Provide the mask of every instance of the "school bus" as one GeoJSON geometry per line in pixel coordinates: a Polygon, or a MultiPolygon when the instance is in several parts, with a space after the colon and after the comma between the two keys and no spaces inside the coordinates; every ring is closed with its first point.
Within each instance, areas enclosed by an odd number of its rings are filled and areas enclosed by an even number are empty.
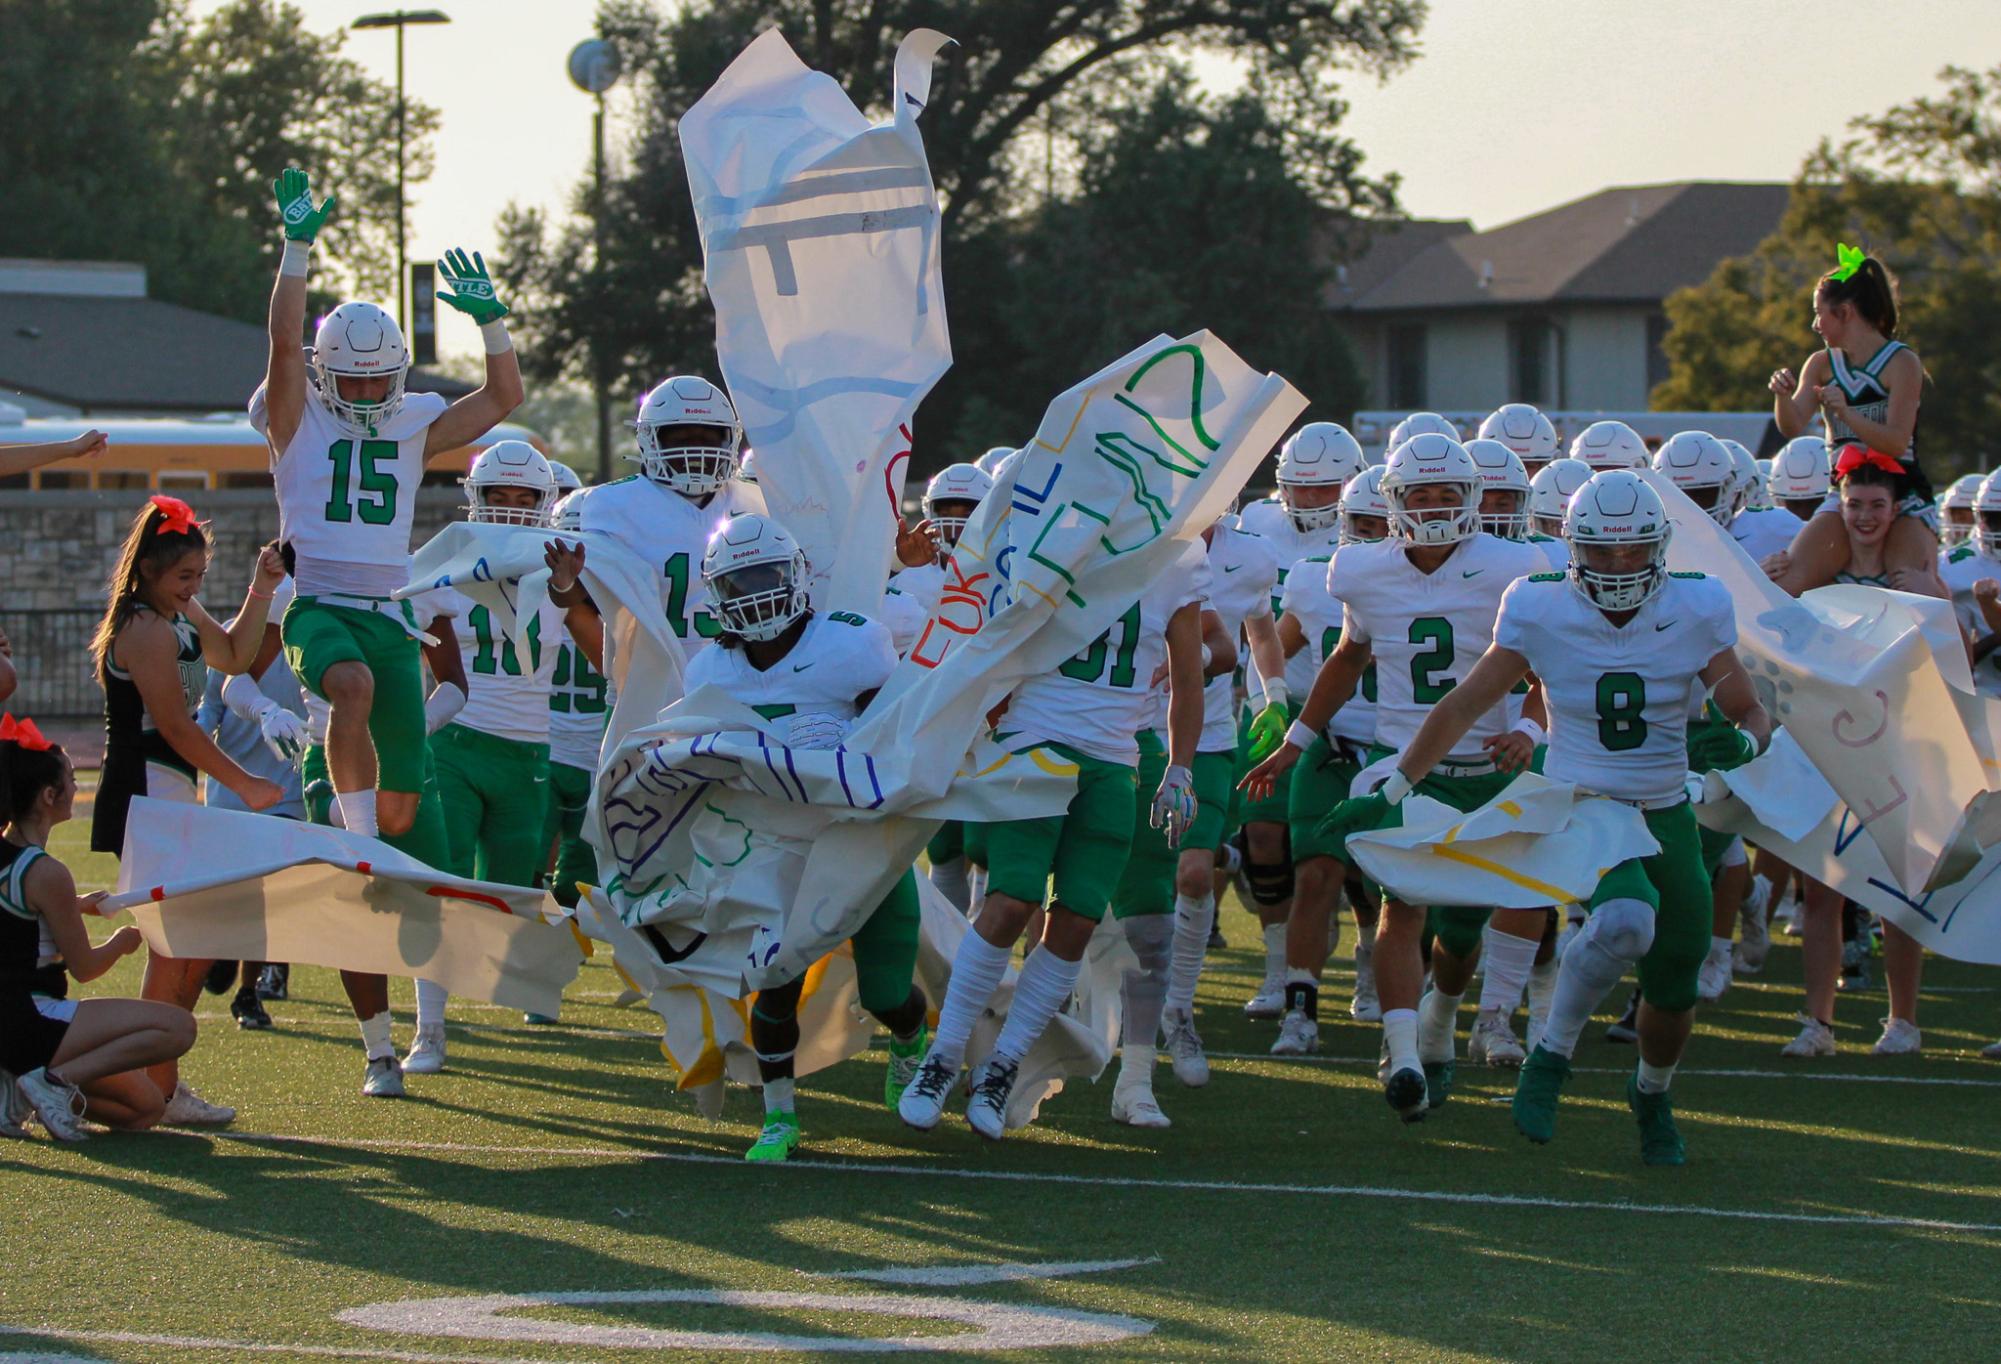
{"type": "MultiPolygon", "coordinates": [[[[243,413],[227,412],[189,418],[36,418],[0,423],[0,445],[67,440],[93,428],[107,432],[110,446],[99,456],[58,461],[30,473],[0,479],[0,488],[48,490],[101,490],[181,493],[221,488],[272,488],[269,447],[243,413]]],[[[464,476],[472,459],[488,445],[504,439],[526,440],[547,455],[551,449],[544,435],[525,427],[502,422],[473,444],[439,457],[426,467],[424,485],[451,485],[464,476]]]]}

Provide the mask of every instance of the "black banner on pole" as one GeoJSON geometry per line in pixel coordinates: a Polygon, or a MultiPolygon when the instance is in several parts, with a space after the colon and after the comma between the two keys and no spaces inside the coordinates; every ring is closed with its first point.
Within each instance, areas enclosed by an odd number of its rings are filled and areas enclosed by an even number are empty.
{"type": "Polygon", "coordinates": [[[419,366],[434,364],[437,358],[436,305],[436,271],[434,262],[415,262],[410,267],[412,333],[410,339],[412,363],[419,366]]]}

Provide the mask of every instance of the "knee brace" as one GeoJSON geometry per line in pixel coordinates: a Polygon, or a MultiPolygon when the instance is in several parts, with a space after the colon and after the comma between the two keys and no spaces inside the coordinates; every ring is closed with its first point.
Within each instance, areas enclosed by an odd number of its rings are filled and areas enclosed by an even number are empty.
{"type": "Polygon", "coordinates": [[[1623,898],[1609,900],[1593,909],[1576,943],[1589,943],[1608,955],[1629,963],[1637,962],[1652,947],[1655,925],[1655,909],[1642,900],[1623,898]]]}
{"type": "Polygon", "coordinates": [[[1280,904],[1293,896],[1295,885],[1294,871],[1291,862],[1274,863],[1246,862],[1246,877],[1250,884],[1254,903],[1268,908],[1280,904]]]}

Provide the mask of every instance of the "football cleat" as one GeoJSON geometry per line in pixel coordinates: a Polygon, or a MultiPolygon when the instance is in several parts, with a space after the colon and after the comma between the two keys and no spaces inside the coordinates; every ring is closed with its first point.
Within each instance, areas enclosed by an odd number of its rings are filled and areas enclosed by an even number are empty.
{"type": "Polygon", "coordinates": [[[1639,994],[1636,989],[1631,995],[1620,1018],[1606,1028],[1604,1035],[1605,1041],[1633,1044],[1638,1042],[1637,1023],[1637,1009],[1639,1002],[1639,994]]]}
{"type": "Polygon", "coordinates": [[[1359,1022],[1376,1023],[1381,1022],[1382,1012],[1373,969],[1373,953],[1358,949],[1355,956],[1355,985],[1349,1011],[1352,1019],[1359,1022]]]}
{"type": "Polygon", "coordinates": [[[1210,1069],[1201,1039],[1193,1023],[1192,1014],[1174,1010],[1164,1012],[1162,1023],[1165,1048],[1170,1054],[1174,1074],[1179,1081],[1188,1087],[1200,1087],[1209,1083],[1210,1069]]]}
{"type": "Polygon", "coordinates": [[[1420,1121],[1426,1116],[1428,1086],[1424,1074],[1418,1070],[1406,1068],[1390,1074],[1384,1082],[1385,1100],[1406,1124],[1420,1121]]]}
{"type": "Polygon", "coordinates": [[[1746,897],[1739,917],[1740,939],[1733,952],[1732,970],[1735,974],[1744,976],[1755,975],[1760,971],[1769,954],[1771,942],[1766,915],[1771,893],[1770,883],[1754,876],[1752,886],[1746,897]]]}
{"type": "Polygon", "coordinates": [[[1783,1048],[1780,1055],[1792,1058],[1815,1058],[1836,1055],[1837,1045],[1830,1027],[1809,1015],[1802,1012],[1798,1017],[1802,1025],[1801,1033],[1783,1048]]]}
{"type": "Polygon", "coordinates": [[[183,1082],[178,1084],[168,1102],[160,1122],[166,1126],[213,1126],[226,1125],[235,1119],[238,1110],[231,1107],[209,1103],[183,1082]]]}
{"type": "Polygon", "coordinates": [[[21,1098],[31,1107],[52,1138],[65,1142],[78,1142],[88,1138],[90,1132],[82,1125],[88,1102],[78,1087],[49,1075],[44,1067],[19,1076],[15,1082],[21,1098]]]}
{"type": "Polygon", "coordinates": [[[361,1092],[366,1097],[404,1097],[405,1090],[403,1078],[404,1068],[394,1054],[369,1060],[366,1065],[361,1092]]]}
{"type": "Polygon", "coordinates": [[[1534,1143],[1546,1144],[1553,1139],[1560,1093],[1571,1072],[1571,1061],[1538,1046],[1525,1060],[1519,1073],[1517,1087],[1511,1103],[1511,1114],[1517,1130],[1534,1143]]]}
{"type": "Polygon", "coordinates": [[[1149,1085],[1136,1084],[1115,1088],[1111,1108],[1112,1121],[1139,1128],[1164,1129],[1171,1127],[1171,1121],[1160,1107],[1149,1085]]]}
{"type": "Polygon", "coordinates": [[[1018,1062],[999,1057],[990,1057],[980,1068],[974,1079],[966,1112],[968,1122],[978,1134],[990,1140],[999,1140],[1004,1136],[1006,1128],[1006,1111],[1019,1071],[1018,1062]]]}
{"type": "Polygon", "coordinates": [[[786,1161],[799,1144],[802,1135],[796,1113],[787,1111],[767,1112],[765,1124],[758,1138],[745,1153],[745,1161],[752,1163],[776,1163],[786,1161]]]}
{"type": "Polygon", "coordinates": [[[258,995],[254,989],[243,989],[238,992],[232,1001],[230,1012],[239,1028],[245,1030],[267,1030],[273,1027],[273,1021],[258,995]]]}
{"type": "Polygon", "coordinates": [[[929,1047],[929,1030],[920,1024],[918,1035],[907,1043],[900,1042],[892,1035],[889,1046],[889,1060],[885,1074],[884,1097],[885,1106],[892,1110],[898,1109],[902,1096],[916,1078],[929,1047]]]}
{"type": "Polygon", "coordinates": [[[1526,1057],[1526,1052],[1513,1033],[1508,1019],[1495,1010],[1481,1012],[1474,1025],[1469,1043],[1469,1061],[1478,1062],[1490,1067],[1514,1068],[1520,1066],[1526,1057]]]}
{"type": "Polygon", "coordinates": [[[1698,998],[1701,1002],[1712,1003],[1719,999],[1728,988],[1732,978],[1732,955],[1730,947],[1712,944],[1698,972],[1698,998]]]}
{"type": "Polygon", "coordinates": [[[1320,1036],[1318,1023],[1301,1009],[1292,1009],[1283,1014],[1278,1037],[1269,1051],[1272,1056],[1303,1056],[1318,1052],[1320,1048],[1320,1036]]]}
{"type": "Polygon", "coordinates": [[[409,1051],[402,1063],[401,1070],[413,1074],[435,1074],[444,1070],[446,1061],[446,1040],[443,1025],[419,1026],[409,1051]]]}
{"type": "Polygon", "coordinates": [[[1895,1018],[1885,1018],[1882,1035],[1872,1048],[1872,1054],[1880,1056],[1905,1055],[1918,1055],[1921,1051],[1921,1033],[1918,1027],[1907,1020],[1895,1018]]]}
{"type": "Polygon", "coordinates": [[[2001,1060],[2001,1039],[1982,1048],[1979,1053],[1982,1058],[1989,1059],[2001,1060]]]}
{"type": "Polygon", "coordinates": [[[265,966],[260,973],[256,986],[256,992],[259,998],[268,1001],[286,1001],[289,996],[289,964],[275,963],[265,966]]]}
{"type": "Polygon", "coordinates": [[[1257,992],[1242,1006],[1245,1018],[1265,1020],[1279,1018],[1284,1013],[1285,991],[1283,980],[1266,979],[1257,992]]]}
{"type": "Polygon", "coordinates": [[[1456,1062],[1452,1060],[1422,1062],[1426,1090],[1427,1106],[1432,1109],[1442,1108],[1448,1100],[1456,1075],[1456,1062]]]}
{"type": "Polygon", "coordinates": [[[1637,1075],[1628,1078],[1627,1100],[1640,1128],[1642,1161],[1649,1166],[1680,1166],[1686,1163],[1684,1142],[1675,1123],[1670,1095],[1667,1091],[1649,1093],[1640,1091],[1637,1075]]]}
{"type": "Polygon", "coordinates": [[[1865,991],[1871,988],[1872,976],[1869,965],[1869,944],[1866,936],[1843,943],[1841,976],[1836,980],[1837,988],[1843,992],[1865,991]]]}
{"type": "Polygon", "coordinates": [[[555,1016],[532,1012],[525,1012],[522,1017],[523,1024],[530,1026],[550,1026],[556,1024],[559,1020],[555,1016]]]}
{"type": "Polygon", "coordinates": [[[907,1125],[920,1131],[931,1131],[941,1119],[945,1102],[958,1078],[959,1068],[936,1056],[927,1056],[910,1084],[905,1088],[897,1103],[898,1114],[907,1125]]]}

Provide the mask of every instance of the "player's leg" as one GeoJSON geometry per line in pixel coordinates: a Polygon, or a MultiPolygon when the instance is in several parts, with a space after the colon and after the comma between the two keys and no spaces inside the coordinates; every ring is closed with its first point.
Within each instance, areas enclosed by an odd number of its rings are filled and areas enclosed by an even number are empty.
{"type": "Polygon", "coordinates": [[[1642,998],[1637,1020],[1640,1058],[1628,1088],[1628,1101],[1640,1126],[1643,1161],[1652,1165],[1678,1165],[1685,1162],[1684,1144],[1674,1121],[1669,1088],[1691,1028],[1713,921],[1712,892],[1692,808],[1687,804],[1648,814],[1648,826],[1662,850],[1644,862],[1646,873],[1660,895],[1652,945],[1636,967],[1642,998]]]}
{"type": "Polygon", "coordinates": [[[968,876],[968,902],[966,913],[969,920],[977,917],[984,903],[990,883],[990,868],[986,824],[974,821],[962,821],[962,836],[968,876]]]}
{"type": "Polygon", "coordinates": [[[288,664],[303,686],[330,703],[324,748],[328,772],[345,828],[371,837],[378,832],[376,793],[378,770],[375,748],[368,731],[375,693],[374,678],[351,617],[367,615],[302,599],[287,610],[282,626],[282,638],[288,664]]]}
{"type": "Polygon", "coordinates": [[[758,1138],[746,1152],[745,1159],[753,1163],[774,1163],[786,1160],[801,1140],[795,1102],[795,1055],[800,1036],[797,1012],[804,977],[757,992],[750,1004],[749,1033],[761,1081],[766,1120],[758,1138]]]}
{"type": "Polygon", "coordinates": [[[1284,993],[1280,1035],[1271,1048],[1274,1055],[1303,1055],[1319,1049],[1318,992],[1333,933],[1331,927],[1347,872],[1339,858],[1340,842],[1322,839],[1323,820],[1346,797],[1359,768],[1341,759],[1323,737],[1315,739],[1289,773],[1286,832],[1280,842],[1290,856],[1290,908],[1286,925],[1284,993]]]}
{"type": "Polygon", "coordinates": [[[893,888],[851,938],[861,1006],[890,1031],[889,1063],[885,1073],[884,1104],[893,1111],[916,1074],[929,1046],[926,1031],[928,1000],[914,980],[920,939],[921,908],[914,867],[895,883],[893,888]]]}
{"type": "Polygon", "coordinates": [[[1175,876],[1174,937],[1162,1032],[1177,1080],[1194,1087],[1208,1083],[1209,1067],[1193,1017],[1194,999],[1216,911],[1214,871],[1215,855],[1222,842],[1235,768],[1233,753],[1197,753],[1192,769],[1197,799],[1197,813],[1178,850],[1175,876]]]}
{"type": "Polygon", "coordinates": [[[551,879],[551,892],[560,904],[573,909],[580,899],[579,886],[600,884],[595,852],[583,836],[584,820],[594,776],[589,770],[552,762],[550,768],[551,806],[557,830],[558,849],[551,879]]]}
{"type": "Polygon", "coordinates": [[[963,913],[969,909],[971,892],[964,843],[963,826],[960,821],[945,821],[927,845],[926,854],[931,882],[956,907],[963,913]]]}
{"type": "Polygon", "coordinates": [[[1456,1074],[1456,1032],[1458,1011],[1480,961],[1490,909],[1462,906],[1434,907],[1427,916],[1426,929],[1431,941],[1431,984],[1418,1003],[1418,1055],[1426,1081],[1427,1108],[1439,1108],[1448,1100],[1456,1074]]]}
{"type": "Polygon", "coordinates": [[[1725,993],[1732,978],[1733,943],[1739,912],[1750,882],[1749,860],[1741,840],[1732,834],[1699,828],[1702,862],[1711,875],[1713,909],[1711,931],[1701,972],[1700,999],[1711,1003],[1725,993]]]}
{"type": "Polygon", "coordinates": [[[368,717],[368,730],[376,758],[377,818],[380,835],[402,850],[438,865],[416,848],[430,841],[421,834],[412,847],[396,842],[397,837],[415,830],[430,762],[420,643],[392,618],[381,613],[352,613],[366,615],[356,629],[372,679],[373,698],[368,717]]]}
{"type": "MultiPolygon", "coordinates": [[[[1162,831],[1151,826],[1149,806],[1135,799],[1129,853],[1110,904],[1138,964],[1122,973],[1120,1068],[1112,1099],[1112,1119],[1131,1126],[1162,1128],[1172,1125],[1154,1096],[1153,1079],[1161,1021],[1166,1002],[1175,926],[1173,907],[1177,859],[1162,831]]],[[[1156,732],[1147,729],[1139,734],[1140,760],[1137,775],[1137,790],[1156,788],[1167,764],[1166,750],[1156,732]]]]}
{"type": "Polygon", "coordinates": [[[1493,1067],[1518,1067],[1527,1054],[1512,1032],[1512,1016],[1521,1003],[1550,919],[1547,909],[1495,909],[1484,931],[1481,949],[1481,988],[1478,1011],[1469,1043],[1469,1059],[1493,1067]]]}
{"type": "Polygon", "coordinates": [[[1884,923],[1883,950],[1889,1009],[1882,1035],[1872,1049],[1874,1055],[1915,1055],[1921,1051],[1921,1034],[1917,1024],[1917,1003],[1923,968],[1923,949],[1916,939],[1887,919],[1884,923]]]}
{"type": "MultiPolygon", "coordinates": [[[[493,770],[483,746],[476,741],[487,737],[449,723],[429,739],[446,852],[440,870],[468,879],[477,877],[482,832],[488,825],[488,793],[506,790],[511,774],[503,770],[493,770]]],[[[420,977],[415,981],[416,1025],[411,1047],[402,1064],[406,1074],[432,1074],[441,1072],[447,1063],[446,1016],[449,992],[440,984],[420,977]]]]}

